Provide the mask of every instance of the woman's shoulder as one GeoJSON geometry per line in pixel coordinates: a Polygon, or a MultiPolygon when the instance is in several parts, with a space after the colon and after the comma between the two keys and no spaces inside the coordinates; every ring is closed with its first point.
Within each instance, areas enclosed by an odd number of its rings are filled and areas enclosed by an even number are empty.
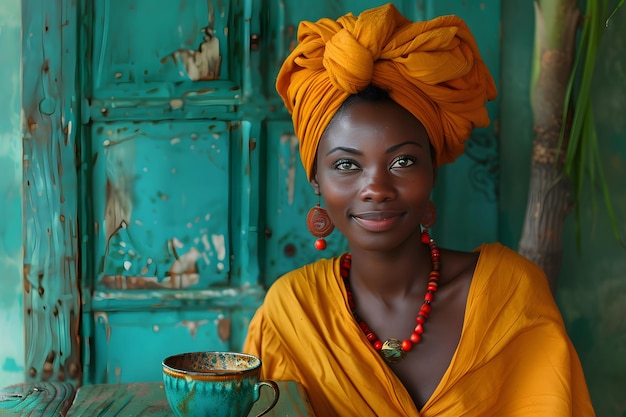
{"type": "Polygon", "coordinates": [[[451,250],[444,249],[442,253],[442,268],[446,268],[445,275],[442,269],[442,277],[446,276],[451,280],[457,281],[464,279],[472,282],[474,286],[493,285],[495,280],[500,285],[513,285],[522,281],[527,284],[533,285],[547,281],[544,273],[540,267],[511,248],[498,242],[484,243],[471,252],[451,250]]]}
{"type": "Polygon", "coordinates": [[[497,298],[504,298],[515,293],[517,297],[532,299],[538,302],[553,303],[553,297],[548,285],[548,281],[544,272],[537,264],[512,249],[500,243],[482,244],[476,251],[480,254],[473,279],[474,288],[480,293],[491,294],[497,298]]]}
{"type": "Polygon", "coordinates": [[[545,278],[545,274],[539,266],[529,259],[523,256],[513,249],[498,242],[493,243],[486,243],[474,250],[479,254],[479,265],[484,267],[504,270],[515,274],[530,275],[545,278]]]}

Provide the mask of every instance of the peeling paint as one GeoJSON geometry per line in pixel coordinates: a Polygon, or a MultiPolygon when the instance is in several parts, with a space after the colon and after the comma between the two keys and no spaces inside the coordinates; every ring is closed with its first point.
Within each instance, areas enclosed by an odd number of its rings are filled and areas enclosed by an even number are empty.
{"type": "Polygon", "coordinates": [[[222,260],[226,259],[225,258],[226,251],[225,242],[225,236],[223,235],[212,235],[211,238],[213,245],[213,246],[217,252],[217,259],[222,260]]]}
{"type": "Polygon", "coordinates": [[[190,334],[192,338],[196,338],[195,337],[200,326],[208,324],[209,322],[208,320],[204,320],[192,321],[187,320],[181,322],[180,325],[186,327],[189,331],[190,334]]]}
{"type": "Polygon", "coordinates": [[[106,337],[106,340],[107,344],[110,340],[111,336],[111,328],[109,324],[107,312],[98,312],[94,313],[94,319],[96,323],[100,323],[104,324],[106,337]]]}
{"type": "Polygon", "coordinates": [[[186,49],[182,48],[175,51],[161,60],[161,64],[165,64],[171,59],[178,69],[180,77],[187,77],[193,81],[219,79],[220,72],[221,60],[219,45],[219,39],[213,35],[213,30],[207,26],[203,31],[205,35],[204,40],[196,50],[186,49]]]}
{"type": "Polygon", "coordinates": [[[103,199],[98,193],[94,197],[95,210],[105,214],[104,225],[108,238],[100,248],[104,248],[104,258],[98,271],[100,285],[109,288],[124,289],[137,288],[189,288],[201,285],[209,285],[211,281],[224,281],[224,276],[215,275],[228,272],[228,267],[223,264],[221,269],[209,269],[210,265],[228,258],[227,223],[219,220],[227,218],[228,184],[230,156],[229,143],[225,138],[228,132],[226,123],[193,123],[140,124],[116,123],[116,128],[95,126],[93,132],[103,138],[101,150],[94,150],[96,154],[104,152],[106,158],[94,167],[96,191],[99,183],[105,183],[107,192],[103,199]],[[215,185],[210,193],[203,178],[213,178],[215,185]]]}

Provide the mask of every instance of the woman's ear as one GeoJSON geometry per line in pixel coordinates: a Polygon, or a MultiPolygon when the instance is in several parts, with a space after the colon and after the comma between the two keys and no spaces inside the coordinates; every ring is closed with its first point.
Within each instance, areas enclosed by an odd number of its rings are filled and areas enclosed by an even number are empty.
{"type": "Polygon", "coordinates": [[[316,156],[313,163],[310,174],[310,179],[309,181],[316,195],[320,196],[320,187],[317,178],[317,156],[316,156]]]}
{"type": "Polygon", "coordinates": [[[316,195],[320,195],[320,189],[319,184],[317,180],[317,176],[315,175],[313,175],[309,181],[316,195]]]}

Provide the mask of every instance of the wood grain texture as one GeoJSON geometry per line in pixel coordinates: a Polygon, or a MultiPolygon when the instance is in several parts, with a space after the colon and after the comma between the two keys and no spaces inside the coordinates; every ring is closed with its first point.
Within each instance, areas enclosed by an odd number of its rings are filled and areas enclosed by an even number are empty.
{"type": "Polygon", "coordinates": [[[30,417],[48,417],[65,416],[74,398],[75,390],[72,384],[63,382],[36,382],[34,383],[26,383],[13,385],[0,389],[0,415],[4,417],[30,417]]]}
{"type": "MultiPolygon", "coordinates": [[[[166,399],[162,383],[156,382],[148,383],[114,384],[99,384],[82,387],[78,391],[74,403],[69,410],[67,416],[72,417],[87,416],[110,417],[131,416],[172,417],[172,412],[166,399]]],[[[294,381],[278,381],[281,394],[277,405],[266,416],[310,416],[314,415],[303,387],[294,381]]],[[[253,416],[269,404],[271,395],[269,390],[261,389],[261,397],[248,415],[253,416]]]]}

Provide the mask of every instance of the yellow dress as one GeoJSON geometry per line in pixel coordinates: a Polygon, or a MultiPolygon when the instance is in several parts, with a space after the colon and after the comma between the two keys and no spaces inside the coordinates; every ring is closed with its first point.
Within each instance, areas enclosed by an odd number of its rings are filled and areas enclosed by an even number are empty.
{"type": "Polygon", "coordinates": [[[431,397],[419,412],[401,382],[369,343],[354,320],[347,303],[345,290],[339,272],[339,258],[323,259],[286,274],[272,285],[250,325],[243,351],[262,357],[262,378],[299,381],[305,388],[317,416],[382,416],[462,417],[467,416],[595,416],[579,359],[567,334],[559,311],[549,290],[545,276],[538,266],[496,242],[480,246],[480,255],[468,296],[461,338],[448,369],[431,397]]]}

